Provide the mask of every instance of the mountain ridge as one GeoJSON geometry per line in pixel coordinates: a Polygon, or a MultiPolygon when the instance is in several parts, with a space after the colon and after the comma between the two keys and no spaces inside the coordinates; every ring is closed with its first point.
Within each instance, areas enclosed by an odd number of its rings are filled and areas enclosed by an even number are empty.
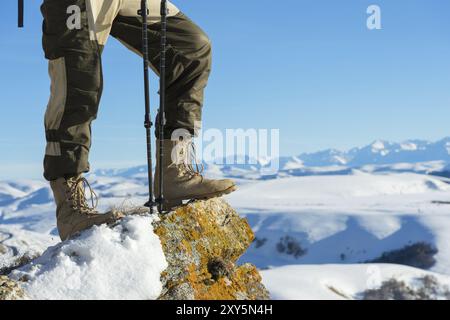
{"type": "MultiPolygon", "coordinates": [[[[356,147],[343,151],[333,148],[326,149],[310,153],[302,153],[298,155],[275,158],[270,161],[258,161],[247,156],[234,158],[244,159],[245,163],[221,164],[226,161],[203,162],[206,174],[215,177],[228,177],[248,179],[267,179],[286,176],[320,175],[339,174],[349,174],[356,170],[368,171],[372,172],[377,171],[413,172],[449,176],[450,172],[450,137],[446,137],[434,142],[418,139],[411,139],[400,142],[393,142],[385,140],[376,140],[369,144],[361,147],[356,147]],[[267,170],[273,167],[279,170],[267,170]]],[[[140,165],[127,168],[111,169],[102,169],[94,171],[95,176],[113,176],[141,178],[146,179],[147,165],[140,165]]]]}

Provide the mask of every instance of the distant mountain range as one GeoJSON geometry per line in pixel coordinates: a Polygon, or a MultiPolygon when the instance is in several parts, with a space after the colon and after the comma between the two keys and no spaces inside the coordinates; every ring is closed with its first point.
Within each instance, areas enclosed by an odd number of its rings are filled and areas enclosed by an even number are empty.
{"type": "MultiPolygon", "coordinates": [[[[347,151],[342,151],[334,149],[329,149],[311,153],[303,153],[296,156],[282,157],[271,161],[277,161],[279,170],[275,172],[267,170],[274,162],[262,161],[252,161],[247,157],[244,164],[231,164],[219,165],[211,163],[204,163],[207,174],[214,176],[223,176],[247,179],[268,179],[286,176],[323,175],[338,174],[348,174],[356,170],[371,172],[382,172],[386,171],[403,172],[413,172],[431,174],[450,177],[450,136],[435,142],[420,140],[408,140],[400,143],[378,140],[366,146],[353,148],[347,151]]],[[[141,178],[146,178],[146,165],[131,168],[119,169],[97,170],[95,174],[101,176],[117,176],[141,178]]]]}
{"type": "Polygon", "coordinates": [[[410,140],[400,143],[378,140],[364,147],[353,148],[348,151],[342,151],[330,149],[313,153],[303,153],[296,157],[306,166],[318,166],[345,165],[351,167],[357,167],[372,164],[412,163],[434,161],[450,161],[450,136],[435,142],[431,142],[423,140],[410,140]]]}

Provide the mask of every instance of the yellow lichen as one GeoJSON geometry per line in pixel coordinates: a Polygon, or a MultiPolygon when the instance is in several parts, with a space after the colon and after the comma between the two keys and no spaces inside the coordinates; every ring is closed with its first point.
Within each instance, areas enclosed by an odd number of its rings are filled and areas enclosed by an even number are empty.
{"type": "Polygon", "coordinates": [[[223,200],[214,199],[206,201],[200,201],[181,207],[169,214],[161,217],[161,221],[155,225],[155,233],[160,237],[162,246],[170,265],[168,269],[162,275],[163,282],[168,289],[187,284],[193,289],[195,299],[221,299],[225,300],[241,298],[243,294],[247,299],[256,299],[249,290],[253,283],[259,283],[261,279],[255,267],[247,265],[235,268],[234,264],[245,251],[254,239],[254,235],[247,221],[239,217],[223,200]],[[231,264],[233,271],[231,275],[214,280],[208,270],[208,263],[214,258],[221,258],[231,264]],[[179,272],[180,268],[186,272],[179,272]]]}

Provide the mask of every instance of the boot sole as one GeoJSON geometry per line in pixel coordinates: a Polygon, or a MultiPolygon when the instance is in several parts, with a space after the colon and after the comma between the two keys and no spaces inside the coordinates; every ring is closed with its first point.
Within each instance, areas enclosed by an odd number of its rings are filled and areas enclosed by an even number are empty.
{"type": "Polygon", "coordinates": [[[176,207],[183,205],[183,200],[189,200],[189,202],[192,202],[198,200],[206,200],[220,197],[224,195],[229,194],[237,190],[237,186],[233,184],[233,186],[221,191],[206,194],[192,198],[189,199],[181,198],[166,200],[164,204],[163,205],[163,211],[167,212],[172,210],[176,207]]]}

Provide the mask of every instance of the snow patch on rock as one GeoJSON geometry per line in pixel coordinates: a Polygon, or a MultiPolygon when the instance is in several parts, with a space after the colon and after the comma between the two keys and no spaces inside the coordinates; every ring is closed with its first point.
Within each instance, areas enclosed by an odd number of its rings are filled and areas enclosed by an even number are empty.
{"type": "Polygon", "coordinates": [[[105,225],[97,226],[83,232],[77,237],[61,243],[46,250],[42,256],[23,268],[12,272],[12,278],[18,280],[25,280],[23,288],[28,298],[36,299],[155,299],[160,295],[162,288],[160,274],[168,265],[158,236],[154,233],[152,223],[157,218],[146,216],[131,216],[123,219],[115,226],[111,228],[105,225]]]}

